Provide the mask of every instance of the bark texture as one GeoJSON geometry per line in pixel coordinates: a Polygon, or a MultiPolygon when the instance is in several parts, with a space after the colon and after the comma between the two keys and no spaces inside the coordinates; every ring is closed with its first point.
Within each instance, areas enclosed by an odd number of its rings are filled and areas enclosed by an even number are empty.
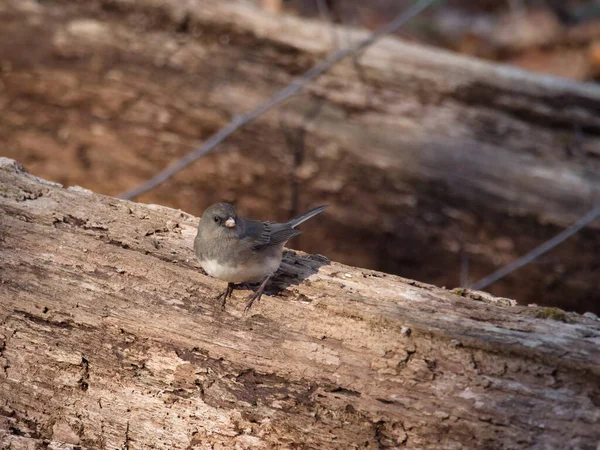
{"type": "Polygon", "coordinates": [[[325,257],[289,251],[267,294],[246,316],[242,313],[247,293],[237,291],[223,313],[214,298],[225,284],[203,275],[191,251],[198,219],[178,210],[118,200],[78,188],[65,189],[27,174],[16,162],[0,158],[0,399],[0,435],[3,448],[209,449],[226,448],[365,448],[596,449],[600,435],[600,321],[559,310],[516,306],[514,301],[476,292],[450,291],[395,276],[329,262],[325,257]]]}
{"type": "MultiPolygon", "coordinates": [[[[270,217],[274,205],[283,205],[275,219],[283,219],[314,203],[331,203],[329,220],[318,223],[310,240],[303,237],[295,244],[307,251],[321,251],[338,260],[451,286],[459,285],[460,261],[468,255],[471,280],[477,279],[531,249],[585,212],[597,200],[600,175],[600,88],[488,64],[388,38],[360,55],[335,67],[302,94],[231,137],[220,149],[140,200],[176,207],[197,214],[215,200],[236,201],[241,211],[270,217]]],[[[4,0],[0,5],[0,83],[1,132],[5,155],[21,160],[33,173],[69,185],[75,184],[112,195],[131,188],[192,149],[234,117],[260,104],[338,45],[346,45],[368,36],[365,32],[292,17],[269,14],[244,2],[207,0],[167,1],[92,0],[81,2],[58,0],[4,0]]],[[[552,303],[582,312],[597,307],[600,291],[597,276],[600,241],[596,226],[564,244],[541,264],[532,265],[492,286],[497,295],[517,294],[522,302],[552,303]]]]}

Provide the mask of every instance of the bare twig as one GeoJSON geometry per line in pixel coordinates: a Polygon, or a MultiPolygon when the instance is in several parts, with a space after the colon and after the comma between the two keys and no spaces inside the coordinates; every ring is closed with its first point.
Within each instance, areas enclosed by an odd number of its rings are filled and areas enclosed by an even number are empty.
{"type": "Polygon", "coordinates": [[[318,117],[325,102],[324,97],[315,97],[311,108],[304,117],[301,125],[298,130],[292,130],[287,127],[282,119],[280,125],[286,142],[294,157],[292,174],[289,178],[291,183],[291,209],[290,214],[293,218],[299,214],[300,206],[300,182],[297,171],[304,161],[304,157],[306,148],[306,140],[308,128],[318,117]]]}
{"type": "Polygon", "coordinates": [[[542,244],[517,260],[505,266],[491,274],[471,285],[471,289],[478,290],[482,289],[486,287],[516,270],[530,263],[543,254],[549,251],[582,229],[600,216],[600,203],[568,228],[542,244]]]}
{"type": "Polygon", "coordinates": [[[316,0],[318,10],[320,15],[323,19],[331,24],[332,42],[332,48],[336,49],[340,47],[340,43],[338,37],[334,19],[329,5],[327,0],[316,0]]]}
{"type": "Polygon", "coordinates": [[[419,14],[437,0],[420,0],[403,13],[399,15],[392,21],[373,32],[370,37],[352,46],[335,51],[318,64],[276,94],[270,99],[245,115],[237,116],[223,128],[212,136],[202,145],[159,173],[151,179],[128,191],[120,194],[121,198],[132,199],[158,186],[169,179],[201,157],[209,152],[233,133],[250,122],[294,95],[319,76],[343,59],[357,53],[373,44],[382,38],[396,31],[411,19],[419,14]]]}

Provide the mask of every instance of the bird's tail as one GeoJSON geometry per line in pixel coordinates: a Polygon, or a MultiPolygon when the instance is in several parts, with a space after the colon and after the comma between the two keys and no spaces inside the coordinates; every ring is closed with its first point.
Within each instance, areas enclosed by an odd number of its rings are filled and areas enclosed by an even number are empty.
{"type": "Polygon", "coordinates": [[[324,205],[313,209],[299,216],[288,221],[287,223],[290,227],[294,228],[325,210],[329,205],[324,205]]]}

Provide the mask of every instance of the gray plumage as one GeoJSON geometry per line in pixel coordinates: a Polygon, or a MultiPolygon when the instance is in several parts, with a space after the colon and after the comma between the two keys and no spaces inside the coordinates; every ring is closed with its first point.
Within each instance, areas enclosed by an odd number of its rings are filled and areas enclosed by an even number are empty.
{"type": "Polygon", "coordinates": [[[267,222],[251,220],[238,217],[233,206],[226,203],[217,203],[206,209],[201,218],[194,244],[194,249],[202,267],[209,275],[229,283],[227,291],[223,295],[223,306],[235,283],[264,281],[257,292],[250,300],[246,308],[250,307],[253,301],[261,296],[267,281],[277,270],[282,261],[284,243],[302,233],[296,227],[323,211],[327,206],[320,206],[285,223],[267,222]]]}

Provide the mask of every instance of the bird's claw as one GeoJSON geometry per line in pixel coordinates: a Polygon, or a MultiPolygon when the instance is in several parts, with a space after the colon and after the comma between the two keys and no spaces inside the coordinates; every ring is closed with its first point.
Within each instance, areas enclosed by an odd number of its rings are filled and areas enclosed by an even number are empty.
{"type": "Polygon", "coordinates": [[[244,312],[245,313],[250,309],[254,301],[259,301],[263,294],[265,289],[265,287],[271,276],[267,276],[261,283],[259,287],[256,292],[255,292],[248,297],[248,301],[245,307],[244,312]]]}
{"type": "Polygon", "coordinates": [[[233,290],[234,286],[232,283],[228,283],[228,285],[225,291],[218,296],[216,298],[217,301],[221,299],[221,310],[224,312],[227,299],[231,297],[233,290]]]}
{"type": "Polygon", "coordinates": [[[257,291],[248,297],[248,301],[244,309],[244,313],[247,313],[250,309],[254,301],[259,301],[262,295],[262,292],[257,291]]]}

